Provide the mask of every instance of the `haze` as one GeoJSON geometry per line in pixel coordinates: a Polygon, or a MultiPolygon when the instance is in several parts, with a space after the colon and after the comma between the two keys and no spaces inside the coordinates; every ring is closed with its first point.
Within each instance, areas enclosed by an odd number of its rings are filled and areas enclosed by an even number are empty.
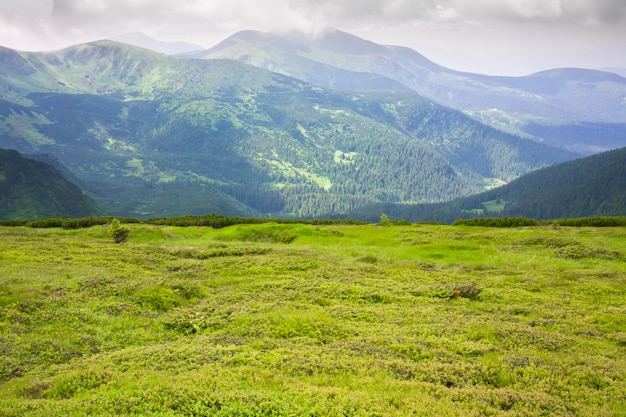
{"type": "Polygon", "coordinates": [[[626,67],[626,2],[622,0],[305,0],[204,0],[21,0],[17,2],[3,1],[0,5],[0,45],[21,50],[40,51],[57,49],[76,44],[138,31],[162,41],[187,41],[209,48],[239,30],[285,31],[300,30],[315,36],[331,26],[381,44],[409,46],[439,64],[458,70],[496,75],[523,75],[556,67],[579,67],[583,68],[626,67]]]}

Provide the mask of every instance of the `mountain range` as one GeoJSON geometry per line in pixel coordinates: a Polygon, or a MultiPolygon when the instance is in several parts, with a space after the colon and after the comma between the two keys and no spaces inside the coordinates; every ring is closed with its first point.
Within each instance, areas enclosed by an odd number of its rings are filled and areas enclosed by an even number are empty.
{"type": "MultiPolygon", "coordinates": [[[[395,81],[443,105],[462,110],[476,119],[499,129],[583,154],[590,154],[626,145],[626,79],[616,73],[574,68],[560,68],[520,77],[490,76],[455,71],[436,64],[414,50],[404,47],[379,45],[337,30],[330,30],[315,38],[298,33],[280,35],[255,31],[239,32],[210,49],[186,53],[182,57],[211,59],[220,58],[233,59],[300,79],[326,88],[353,89],[355,80],[376,76],[395,81]],[[601,142],[597,136],[590,138],[587,134],[590,126],[603,132],[601,142]],[[565,134],[570,138],[565,144],[562,138],[565,134]]],[[[383,81],[377,87],[372,79],[369,88],[388,89],[383,81]]]]}
{"type": "MultiPolygon", "coordinates": [[[[0,147],[27,153],[51,154],[69,170],[84,191],[108,214],[146,217],[214,212],[227,215],[308,217],[346,213],[377,203],[434,203],[474,194],[508,182],[534,170],[582,156],[564,149],[580,145],[564,140],[559,148],[530,134],[516,135],[521,129],[501,130],[489,125],[473,109],[451,108],[431,99],[399,77],[367,70],[364,66],[346,68],[306,57],[267,69],[239,61],[244,59],[214,55],[231,50],[238,39],[266,37],[256,32],[244,32],[197,56],[174,57],[117,42],[102,41],[78,45],[57,52],[27,53],[0,47],[0,147]],[[301,74],[279,74],[280,68],[298,68],[301,74]],[[317,80],[307,79],[315,72],[317,80]]],[[[307,47],[328,60],[356,61],[355,55],[388,68],[391,49],[397,58],[406,55],[437,80],[450,72],[407,49],[378,45],[338,32],[340,38],[318,39],[307,47]]],[[[536,129],[575,129],[576,123],[595,133],[602,129],[612,134],[600,135],[605,142],[595,141],[593,150],[618,147],[622,126],[607,110],[607,121],[568,119],[570,124],[558,125],[563,120],[531,117],[536,129]]],[[[586,82],[588,91],[621,92],[623,78],[613,74],[582,71],[574,84],[586,82]]],[[[302,43],[270,37],[280,50],[302,48],[302,43]]],[[[456,78],[450,88],[468,91],[456,78]]],[[[565,88],[571,96],[576,88],[567,80],[565,88]]],[[[561,112],[571,114],[576,106],[568,105],[561,112]]],[[[266,56],[276,52],[266,45],[266,56]]],[[[562,76],[548,78],[563,82],[562,76]]]]}

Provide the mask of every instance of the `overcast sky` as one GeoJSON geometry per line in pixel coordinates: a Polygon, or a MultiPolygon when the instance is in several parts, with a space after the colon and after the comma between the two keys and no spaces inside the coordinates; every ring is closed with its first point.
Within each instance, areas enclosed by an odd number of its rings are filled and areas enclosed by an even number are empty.
{"type": "Polygon", "coordinates": [[[296,29],[313,34],[319,33],[328,27],[333,27],[381,44],[409,46],[439,64],[459,70],[488,74],[521,75],[555,67],[626,67],[626,0],[0,0],[0,45],[16,49],[34,51],[53,50],[80,43],[138,31],[162,41],[187,41],[209,48],[238,30],[286,31],[296,29]]]}

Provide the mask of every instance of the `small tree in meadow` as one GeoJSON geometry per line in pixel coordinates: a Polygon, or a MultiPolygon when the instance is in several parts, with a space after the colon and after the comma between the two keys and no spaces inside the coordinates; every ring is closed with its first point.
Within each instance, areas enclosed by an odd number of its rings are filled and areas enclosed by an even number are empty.
{"type": "Polygon", "coordinates": [[[383,226],[390,226],[391,224],[391,223],[388,217],[385,213],[382,213],[380,217],[380,221],[379,221],[378,225],[383,226]]]}
{"type": "Polygon", "coordinates": [[[128,236],[130,232],[129,228],[121,224],[118,219],[114,218],[111,222],[108,231],[110,235],[114,239],[115,243],[122,243],[127,241],[128,236]]]}

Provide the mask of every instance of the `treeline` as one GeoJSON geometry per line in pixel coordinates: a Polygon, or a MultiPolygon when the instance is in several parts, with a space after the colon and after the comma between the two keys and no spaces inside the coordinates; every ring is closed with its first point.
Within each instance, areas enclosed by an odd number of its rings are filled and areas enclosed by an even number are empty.
{"type": "MultiPolygon", "coordinates": [[[[99,216],[94,216],[82,218],[70,218],[52,217],[43,219],[27,220],[18,219],[6,220],[0,220],[0,226],[16,227],[77,229],[110,224],[115,218],[124,224],[145,224],[182,227],[199,226],[218,228],[241,224],[262,224],[267,223],[292,224],[327,225],[350,225],[374,223],[350,219],[304,219],[282,218],[262,218],[228,217],[217,214],[207,214],[202,216],[194,215],[141,219],[129,217],[99,216]]],[[[522,217],[484,218],[460,219],[453,222],[453,226],[461,225],[465,226],[498,227],[502,228],[547,225],[552,225],[576,227],[626,227],[626,216],[604,216],[602,217],[576,218],[567,218],[551,220],[538,220],[522,217]]],[[[384,214],[386,220],[384,225],[406,225],[411,223],[403,219],[389,219],[384,214]]],[[[420,222],[418,223],[443,224],[438,222],[420,222]]]]}
{"type": "Polygon", "coordinates": [[[459,225],[470,226],[495,227],[499,227],[503,228],[510,227],[514,227],[535,226],[539,223],[536,220],[528,218],[521,217],[513,218],[503,217],[505,218],[484,218],[462,219],[456,221],[451,225],[455,226],[459,225]]]}
{"type": "Polygon", "coordinates": [[[455,221],[452,225],[476,226],[489,227],[518,227],[544,225],[552,225],[576,227],[619,227],[626,226],[626,216],[614,217],[605,216],[603,217],[575,218],[570,218],[550,220],[538,220],[522,217],[508,218],[510,217],[498,218],[484,218],[462,219],[455,221]]]}
{"type": "Polygon", "coordinates": [[[129,217],[101,216],[96,216],[81,218],[69,218],[53,217],[33,220],[23,219],[0,220],[0,226],[43,228],[54,228],[73,229],[88,228],[93,226],[110,224],[113,219],[117,219],[124,224],[145,224],[186,227],[193,226],[203,226],[215,228],[220,228],[240,224],[261,224],[266,223],[295,224],[325,225],[340,224],[366,224],[366,222],[349,219],[304,219],[228,217],[218,214],[207,214],[202,216],[196,215],[191,215],[145,219],[141,219],[129,217]]]}

